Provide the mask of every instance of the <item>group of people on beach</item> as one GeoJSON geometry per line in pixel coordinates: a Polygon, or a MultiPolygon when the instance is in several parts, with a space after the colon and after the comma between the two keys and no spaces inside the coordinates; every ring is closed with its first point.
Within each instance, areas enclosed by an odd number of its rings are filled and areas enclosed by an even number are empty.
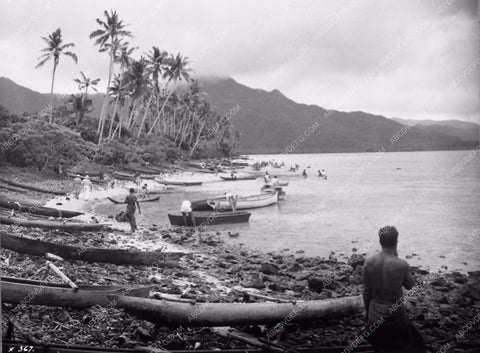
{"type": "Polygon", "coordinates": [[[92,190],[93,186],[91,181],[89,175],[86,175],[83,179],[82,181],[81,176],[77,174],[73,180],[73,184],[72,193],[77,200],[79,199],[81,193],[83,192],[83,196],[86,201],[89,199],[90,193],[92,190]]]}

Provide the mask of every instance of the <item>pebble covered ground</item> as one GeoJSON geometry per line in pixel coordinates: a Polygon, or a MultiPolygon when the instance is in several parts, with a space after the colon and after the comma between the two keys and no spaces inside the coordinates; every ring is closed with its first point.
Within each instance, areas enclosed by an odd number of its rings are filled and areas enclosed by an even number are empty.
{"type": "MultiPolygon", "coordinates": [[[[240,290],[246,288],[267,296],[288,299],[326,299],[362,294],[362,256],[347,262],[333,255],[326,259],[318,257],[307,257],[300,253],[291,254],[287,251],[264,253],[247,249],[239,245],[230,245],[225,242],[227,235],[207,230],[196,235],[192,229],[173,228],[167,229],[153,228],[136,232],[137,241],[153,244],[157,240],[175,245],[192,253],[184,257],[177,268],[155,268],[144,266],[121,266],[99,263],[92,264],[78,261],[57,262],[61,270],[78,285],[126,284],[155,285],[157,291],[172,294],[202,302],[238,302],[245,299],[240,290]]],[[[113,306],[107,308],[95,307],[83,310],[36,306],[18,306],[2,303],[2,328],[4,333],[9,319],[14,319],[45,342],[62,344],[130,348],[138,346],[169,349],[208,349],[223,348],[226,339],[213,328],[168,328],[136,318],[113,306]]],[[[430,273],[420,268],[413,268],[416,279],[415,289],[405,297],[409,316],[424,337],[430,352],[477,352],[480,346],[480,270],[468,273],[449,272],[443,267],[439,273],[430,273]]],[[[275,337],[282,343],[295,347],[348,346],[361,334],[365,324],[364,313],[358,315],[312,323],[286,325],[275,337]]],[[[79,246],[114,247],[131,248],[131,235],[122,231],[109,232],[71,233],[0,225],[0,231],[79,246]]],[[[0,249],[2,276],[36,279],[42,279],[45,271],[45,259],[0,249]]],[[[20,180],[46,187],[67,188],[69,181],[50,181],[33,173],[19,173],[20,180]]],[[[265,337],[275,326],[252,326],[236,328],[259,337],[265,337]]],[[[8,190],[7,194],[15,198],[45,199],[45,194],[8,190]]],[[[47,280],[59,283],[59,277],[49,273],[47,280]]],[[[233,341],[230,347],[248,348],[244,344],[233,341]]]]}

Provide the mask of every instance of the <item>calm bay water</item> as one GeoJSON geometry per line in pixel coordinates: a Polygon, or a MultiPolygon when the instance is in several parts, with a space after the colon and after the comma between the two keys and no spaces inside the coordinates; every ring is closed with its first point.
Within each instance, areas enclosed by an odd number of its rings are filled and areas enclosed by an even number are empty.
{"type": "MultiPolygon", "coordinates": [[[[408,257],[411,264],[435,270],[440,266],[447,266],[449,270],[463,270],[480,269],[480,234],[472,234],[476,228],[480,228],[479,212],[480,200],[480,155],[473,159],[451,178],[446,178],[449,171],[466,156],[469,151],[443,151],[439,152],[405,152],[377,154],[373,153],[262,155],[251,156],[250,162],[273,160],[286,163],[284,168],[267,168],[272,175],[278,175],[279,179],[289,181],[289,186],[284,188],[287,198],[276,205],[251,211],[252,215],[248,224],[214,226],[210,229],[224,231],[227,242],[242,243],[247,247],[266,251],[288,249],[291,253],[302,249],[306,255],[328,256],[331,251],[341,254],[350,255],[353,248],[370,253],[378,249],[377,234],[379,227],[389,224],[395,225],[400,232],[399,245],[399,256],[408,257]],[[328,181],[317,177],[317,169],[327,169],[328,181]],[[292,173],[287,170],[296,163],[302,166],[298,172],[292,173]],[[241,233],[239,238],[228,238],[227,231],[241,233]],[[300,174],[304,167],[309,175],[304,179],[300,174]]],[[[183,199],[195,200],[221,195],[228,190],[237,192],[241,195],[258,194],[263,183],[259,180],[229,182],[219,181],[205,183],[200,187],[182,188],[176,193],[163,195],[159,203],[143,204],[143,212],[138,219],[139,224],[153,224],[162,225],[168,223],[167,212],[177,212],[183,199]]]]}

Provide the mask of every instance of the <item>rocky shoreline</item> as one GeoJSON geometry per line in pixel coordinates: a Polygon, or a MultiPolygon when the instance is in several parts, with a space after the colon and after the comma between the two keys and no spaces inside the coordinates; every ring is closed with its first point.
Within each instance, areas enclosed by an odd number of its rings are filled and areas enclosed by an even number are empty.
{"type": "MultiPolygon", "coordinates": [[[[245,300],[244,289],[272,297],[296,300],[303,299],[327,299],[362,294],[362,267],[361,256],[347,263],[332,256],[328,259],[305,256],[301,253],[290,254],[285,251],[264,253],[247,249],[240,245],[229,245],[224,241],[227,234],[207,230],[196,233],[191,229],[169,227],[165,229],[153,228],[141,230],[135,235],[137,243],[165,243],[174,247],[188,250],[191,254],[182,259],[180,268],[160,269],[142,266],[122,266],[65,261],[57,264],[76,284],[127,284],[156,285],[158,291],[202,302],[234,302],[245,300]]],[[[37,338],[52,343],[120,348],[143,346],[168,349],[221,348],[225,342],[225,338],[212,329],[166,328],[135,318],[114,307],[105,308],[95,307],[85,310],[62,309],[37,306],[18,306],[2,304],[2,329],[6,329],[8,319],[13,319],[36,334],[37,338]]],[[[480,331],[477,326],[480,309],[480,271],[464,274],[457,272],[430,273],[419,268],[413,268],[417,283],[412,292],[407,294],[405,303],[410,318],[423,335],[431,352],[447,351],[452,352],[475,351],[480,345],[480,331]]],[[[282,330],[273,330],[274,326],[255,326],[238,328],[257,336],[267,337],[274,331],[277,339],[293,347],[348,346],[357,339],[365,327],[364,313],[353,316],[314,323],[284,325],[282,330]]],[[[132,235],[122,230],[111,232],[69,233],[2,225],[1,229],[10,233],[82,246],[113,247],[132,247],[132,235]]],[[[43,279],[44,259],[12,252],[2,249],[0,253],[3,276],[37,279],[43,279]]],[[[50,274],[48,280],[59,282],[58,278],[50,274]]],[[[232,347],[247,348],[244,344],[236,343],[232,347]]]]}

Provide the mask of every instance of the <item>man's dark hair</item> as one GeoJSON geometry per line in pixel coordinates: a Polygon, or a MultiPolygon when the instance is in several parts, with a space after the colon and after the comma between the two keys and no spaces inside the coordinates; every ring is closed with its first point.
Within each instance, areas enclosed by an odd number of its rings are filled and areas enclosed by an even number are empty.
{"type": "Polygon", "coordinates": [[[132,193],[136,192],[135,191],[135,189],[134,188],[130,188],[129,192],[132,193]]]}
{"type": "Polygon", "coordinates": [[[382,247],[388,247],[390,248],[396,246],[398,239],[398,234],[399,234],[397,230],[394,226],[384,226],[386,227],[382,227],[379,231],[379,240],[382,247]]]}

